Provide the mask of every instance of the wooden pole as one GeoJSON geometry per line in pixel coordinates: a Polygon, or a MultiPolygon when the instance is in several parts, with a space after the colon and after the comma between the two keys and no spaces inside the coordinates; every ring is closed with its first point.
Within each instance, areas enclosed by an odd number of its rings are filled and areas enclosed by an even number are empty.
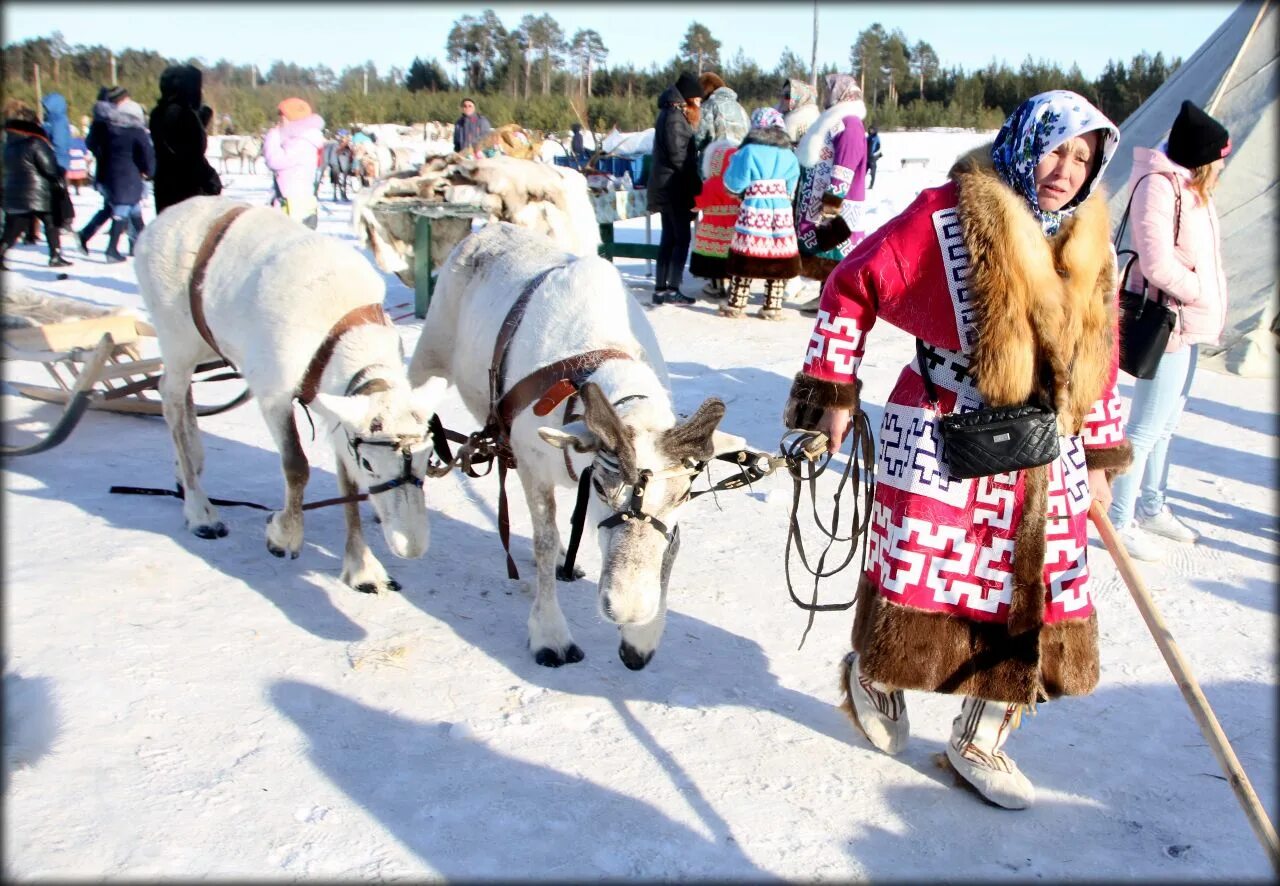
{"type": "Polygon", "coordinates": [[[1161,653],[1170,669],[1205,738],[1223,770],[1254,832],[1267,854],[1276,872],[1280,876],[1280,840],[1212,710],[1147,590],[1143,581],[1101,505],[1096,500],[1090,507],[1089,516],[1116,565],[1161,653]]]}
{"type": "Polygon", "coordinates": [[[814,0],[813,21],[813,33],[811,59],[811,73],[810,77],[811,85],[816,91],[817,85],[817,75],[816,62],[818,43],[818,0],[814,0]]]}
{"type": "Polygon", "coordinates": [[[1219,102],[1229,87],[1230,81],[1237,67],[1266,12],[1271,0],[1266,0],[1261,6],[1248,33],[1242,42],[1230,67],[1220,82],[1211,100],[1205,110],[1210,116],[1214,113],[1219,102]]]}
{"type": "Polygon", "coordinates": [[[33,74],[35,93],[35,111],[39,120],[42,122],[43,112],[40,68],[38,63],[33,63],[33,74]]]}
{"type": "Polygon", "coordinates": [[[117,78],[117,68],[116,59],[113,51],[109,51],[110,81],[113,86],[118,85],[117,78]]]}

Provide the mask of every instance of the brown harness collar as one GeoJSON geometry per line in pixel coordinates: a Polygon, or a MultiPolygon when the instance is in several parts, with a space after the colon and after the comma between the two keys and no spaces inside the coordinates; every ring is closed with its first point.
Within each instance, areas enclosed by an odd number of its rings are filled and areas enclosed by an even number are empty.
{"type": "Polygon", "coordinates": [[[362,325],[392,325],[381,304],[374,303],[358,306],[350,311],[337,321],[313,356],[300,385],[296,396],[299,401],[305,405],[313,401],[318,392],[320,380],[341,336],[354,327],[362,325]]]}
{"type": "Polygon", "coordinates": [[[251,207],[247,205],[240,205],[232,208],[216,219],[206,234],[197,252],[189,286],[190,309],[193,321],[203,340],[223,359],[227,359],[218,346],[205,318],[203,310],[203,288],[208,264],[217,248],[225,236],[229,227],[237,218],[251,207]]]}

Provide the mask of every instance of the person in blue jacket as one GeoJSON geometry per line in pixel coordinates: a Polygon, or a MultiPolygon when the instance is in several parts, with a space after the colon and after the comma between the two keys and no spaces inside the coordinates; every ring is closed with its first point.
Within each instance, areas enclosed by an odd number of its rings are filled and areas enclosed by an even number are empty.
{"type": "MultiPolygon", "coordinates": [[[[142,107],[130,98],[111,108],[96,143],[99,151],[98,178],[110,200],[112,221],[108,245],[104,253],[108,262],[123,262],[127,257],[119,251],[119,240],[128,231],[130,256],[137,238],[145,226],[142,217],[141,204],[144,194],[143,178],[151,178],[155,171],[155,154],[151,139],[145,127],[146,115],[142,107]]],[[[81,231],[80,237],[81,247],[87,250],[87,241],[92,232],[81,231]]]]}
{"type": "Polygon", "coordinates": [[[799,164],[793,152],[783,116],[777,109],[765,107],[752,112],[750,131],[733,156],[723,177],[725,190],[742,198],[725,268],[730,278],[729,298],[719,309],[722,316],[743,317],[753,279],[764,280],[765,302],[758,316],[771,320],[781,320],[785,282],[800,273],[799,255],[792,204],[800,173],[799,164]]]}

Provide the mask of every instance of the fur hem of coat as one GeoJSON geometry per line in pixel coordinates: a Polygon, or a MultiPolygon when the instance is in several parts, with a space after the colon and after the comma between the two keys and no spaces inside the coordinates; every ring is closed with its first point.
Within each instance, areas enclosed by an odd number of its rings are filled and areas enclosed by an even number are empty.
{"type": "Polygon", "coordinates": [[[896,605],[881,598],[864,576],[860,585],[853,634],[853,647],[859,654],[860,669],[867,677],[897,689],[913,689],[966,696],[1000,702],[1030,704],[1066,695],[1085,695],[1093,691],[1099,679],[1096,612],[1087,619],[1069,619],[1013,635],[1004,623],[975,622],[896,605]]]}
{"type": "Polygon", "coordinates": [[[798,275],[800,271],[799,255],[795,255],[785,258],[763,258],[744,255],[731,250],[727,262],[728,276],[741,277],[751,279],[786,280],[798,275]]]}
{"type": "Polygon", "coordinates": [[[840,262],[836,260],[807,254],[802,250],[800,256],[800,276],[823,283],[840,262]]]}
{"type": "Polygon", "coordinates": [[[971,363],[979,392],[990,406],[1019,405],[1036,396],[1058,411],[1060,432],[1075,435],[1108,381],[1116,321],[1115,274],[1105,193],[1098,188],[1065,220],[1057,234],[1047,239],[1022,198],[996,175],[987,148],[978,148],[958,160],[948,174],[957,184],[957,210],[973,265],[969,282],[976,295],[979,332],[971,363]]]}
{"type": "Polygon", "coordinates": [[[704,255],[693,251],[690,256],[688,268],[690,275],[705,279],[722,279],[729,276],[727,269],[727,258],[704,255]]]}
{"type": "Polygon", "coordinates": [[[1126,440],[1115,446],[1102,448],[1085,448],[1085,461],[1087,469],[1092,470],[1100,469],[1105,471],[1109,480],[1114,476],[1126,472],[1131,465],[1133,458],[1132,447],[1130,442],[1126,440]]]}

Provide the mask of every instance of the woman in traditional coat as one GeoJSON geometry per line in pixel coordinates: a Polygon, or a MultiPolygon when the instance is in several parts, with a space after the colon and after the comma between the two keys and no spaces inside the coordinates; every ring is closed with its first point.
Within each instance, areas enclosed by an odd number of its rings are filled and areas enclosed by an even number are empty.
{"type": "Polygon", "coordinates": [[[878,317],[919,338],[939,395],[935,410],[925,393],[917,357],[904,367],[882,414],[866,571],[861,576],[850,652],[841,668],[846,709],[873,746],[897,754],[909,738],[904,688],[956,694],[965,698],[945,750],[952,765],[987,798],[1010,809],[1033,802],[1034,787],[1001,749],[1025,706],[1063,695],[1088,694],[1098,681],[1097,630],[1087,558],[1087,510],[1095,497],[1104,508],[1110,500],[1109,475],[1129,464],[1116,386],[1115,268],[1104,196],[1095,188],[1119,141],[1115,126],[1078,94],[1055,90],[1026,100],[1005,123],[992,146],[977,149],[955,162],[946,185],[924,190],[910,206],[864,241],[835,269],[824,287],[818,319],[784,414],[787,426],[820,429],[837,448],[859,403],[857,372],[870,328],[878,317]],[[938,413],[1026,403],[1035,398],[1057,408],[1061,456],[1044,466],[970,480],[952,476],[937,431],[938,413]]]}
{"type": "Polygon", "coordinates": [[[726,265],[740,201],[726,191],[723,181],[724,172],[737,148],[737,142],[730,139],[719,139],[707,145],[701,163],[702,189],[694,204],[700,215],[695,227],[689,263],[690,275],[708,280],[701,291],[702,295],[709,298],[723,298],[728,294],[726,265]]]}
{"type": "Polygon", "coordinates": [[[793,145],[797,144],[810,126],[822,112],[817,103],[817,91],[804,80],[790,79],[783,84],[780,94],[780,99],[776,107],[784,116],[785,128],[793,145]]]}
{"type": "Polygon", "coordinates": [[[726,267],[731,280],[729,300],[720,308],[720,314],[731,317],[742,317],[746,306],[752,279],[764,280],[765,301],[759,316],[765,319],[782,320],[783,284],[798,273],[799,267],[792,202],[799,175],[799,167],[792,150],[781,113],[773,108],[759,108],[751,115],[751,130],[732,160],[724,177],[724,187],[732,194],[740,195],[741,199],[726,267]]]}
{"type": "Polygon", "coordinates": [[[852,75],[832,74],[827,77],[827,107],[808,129],[796,147],[796,155],[802,169],[796,208],[797,230],[803,276],[822,282],[834,268],[865,236],[863,224],[867,159],[867,140],[862,120],[867,114],[861,90],[852,75]]]}

